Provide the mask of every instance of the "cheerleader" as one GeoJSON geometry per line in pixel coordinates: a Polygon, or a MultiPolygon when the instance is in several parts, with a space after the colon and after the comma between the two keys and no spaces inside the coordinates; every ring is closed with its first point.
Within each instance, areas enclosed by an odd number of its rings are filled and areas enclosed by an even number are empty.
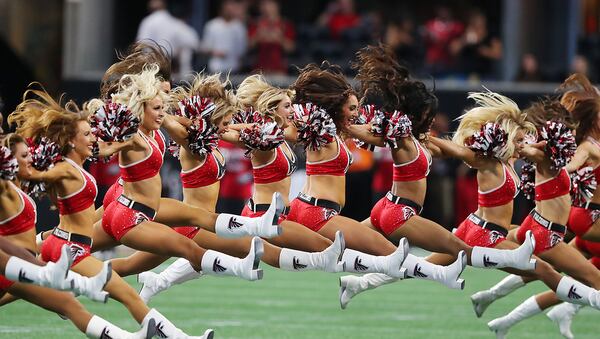
{"type": "MultiPolygon", "coordinates": [[[[532,267],[529,260],[533,246],[528,244],[514,251],[502,251],[479,246],[470,246],[438,224],[419,216],[426,193],[426,179],[431,161],[431,156],[423,144],[437,109],[437,98],[425,88],[423,83],[409,79],[408,70],[398,64],[392,52],[384,46],[370,46],[358,52],[357,79],[362,83],[361,94],[366,102],[380,102],[380,110],[370,111],[370,123],[363,125],[352,125],[349,133],[364,142],[381,146],[390,146],[394,161],[392,189],[374,207],[369,218],[362,223],[378,231],[393,242],[405,237],[413,244],[430,251],[443,253],[459,258],[446,270],[440,270],[439,267],[409,254],[403,265],[407,268],[410,276],[439,281],[448,287],[462,289],[465,281],[458,278],[467,262],[475,267],[488,268],[484,263],[484,256],[498,264],[493,268],[508,267],[527,269],[532,267]]],[[[341,278],[340,302],[343,309],[353,296],[367,289],[372,289],[398,280],[381,274],[368,274],[361,277],[347,276],[341,278]]]]}
{"type": "MultiPolygon", "coordinates": [[[[237,108],[237,101],[233,93],[226,89],[228,81],[222,82],[219,74],[208,76],[199,73],[189,88],[176,88],[172,94],[179,106],[178,112],[184,121],[192,117],[191,123],[201,123],[209,132],[204,134],[186,128],[172,118],[166,119],[163,125],[176,142],[170,149],[179,157],[182,167],[181,177],[184,195],[184,203],[214,212],[219,192],[219,181],[225,170],[224,158],[216,146],[217,137],[228,133],[228,126],[233,114],[237,108]]],[[[263,241],[264,251],[263,261],[272,266],[292,271],[319,270],[334,272],[342,271],[337,259],[343,251],[343,240],[340,235],[335,244],[324,238],[324,246],[314,245],[314,232],[303,233],[304,228],[300,228],[300,232],[289,231],[283,222],[284,233],[280,236],[263,241]],[[323,252],[310,253],[282,248],[269,244],[283,238],[297,237],[296,248],[319,249],[323,252]]],[[[175,283],[179,284],[183,282],[200,276],[185,259],[179,259],[160,274],[148,272],[139,275],[139,280],[143,285],[140,295],[146,300],[175,283]]],[[[238,256],[242,253],[246,253],[251,244],[251,239],[223,239],[210,232],[194,227],[174,227],[176,231],[192,239],[201,246],[238,256]]],[[[166,259],[157,257],[151,258],[149,254],[137,253],[126,259],[113,260],[114,267],[123,267],[129,274],[138,273],[141,267],[147,267],[150,262],[153,268],[166,259]]],[[[261,215],[245,215],[252,217],[260,217],[261,215]]],[[[270,200],[263,212],[268,210],[270,200]]],[[[275,192],[268,192],[269,198],[275,192]]]]}
{"type": "MultiPolygon", "coordinates": [[[[9,117],[9,122],[17,124],[17,132],[24,137],[32,139],[38,146],[38,152],[47,156],[46,162],[55,163],[43,171],[31,170],[30,181],[45,183],[51,198],[58,207],[60,219],[60,224],[42,244],[41,253],[43,260],[56,262],[60,258],[61,250],[65,244],[70,247],[74,270],[83,275],[90,276],[102,270],[104,264],[90,255],[92,227],[95,214],[94,203],[97,191],[93,177],[82,168],[83,162],[93,154],[95,138],[91,132],[86,113],[82,111],[72,102],[68,102],[64,107],[52,99],[45,91],[29,90],[24,94],[24,100],[9,117]]],[[[146,328],[155,327],[159,335],[170,338],[187,336],[155,309],[149,310],[130,285],[114,273],[105,288],[112,298],[124,304],[136,320],[146,328]]],[[[108,331],[117,332],[120,330],[103,321],[96,321],[85,330],[91,333],[100,335],[108,331]]],[[[121,143],[119,147],[131,147],[131,143],[121,143]]],[[[204,337],[212,337],[212,330],[208,330],[204,337]]]]}
{"type": "MultiPolygon", "coordinates": [[[[561,215],[568,215],[568,227],[576,234],[582,246],[586,236],[593,239],[594,209],[594,193],[590,202],[580,199],[574,199],[573,203],[578,206],[571,207],[571,201],[564,193],[569,191],[567,184],[571,184],[566,173],[571,171],[576,176],[585,175],[585,166],[595,169],[590,172],[596,177],[595,170],[598,166],[593,154],[597,149],[593,143],[593,130],[598,127],[594,122],[597,115],[597,105],[598,95],[587,79],[580,75],[573,75],[561,87],[569,89],[562,97],[561,102],[569,109],[568,113],[559,103],[536,104],[529,110],[533,119],[559,119],[565,116],[570,117],[579,122],[577,129],[576,138],[580,143],[573,159],[548,183],[563,181],[562,190],[559,185],[552,186],[545,182],[541,185],[535,187],[536,200],[548,200],[559,193],[563,194],[550,201],[556,201],[549,210],[554,211],[570,208],[570,213],[563,210],[561,215]]],[[[554,264],[554,260],[559,260],[557,268],[562,270],[591,286],[598,288],[597,278],[600,274],[592,264],[586,263],[583,257],[561,242],[564,234],[545,232],[541,235],[549,238],[547,248],[539,249],[549,256],[548,261],[554,264]],[[568,255],[569,260],[564,260],[564,255],[568,255]]],[[[507,315],[489,322],[491,329],[498,328],[504,332],[520,321],[536,314],[564,299],[551,292],[547,292],[528,299],[507,315]]],[[[488,290],[478,292],[471,297],[479,316],[494,301],[510,293],[532,280],[510,275],[488,290]]],[[[564,306],[548,315],[560,325],[561,333],[569,334],[570,314],[574,314],[575,306],[564,306]],[[558,310],[565,308],[569,311],[562,318],[558,310]]],[[[576,146],[565,143],[556,133],[553,139],[548,140],[548,151],[560,155],[563,149],[568,151],[576,146]]],[[[542,161],[551,162],[564,161],[557,157],[546,159],[538,151],[542,161]]],[[[574,304],[586,305],[580,301],[574,304]]]]}

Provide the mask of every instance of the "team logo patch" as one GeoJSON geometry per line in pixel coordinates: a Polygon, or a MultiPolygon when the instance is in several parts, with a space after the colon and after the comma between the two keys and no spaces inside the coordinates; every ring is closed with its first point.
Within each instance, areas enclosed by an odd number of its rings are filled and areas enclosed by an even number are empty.
{"type": "Polygon", "coordinates": [[[582,296],[578,294],[576,289],[575,285],[572,285],[569,290],[568,294],[568,298],[570,299],[577,300],[582,298],[582,296]]]}
{"type": "Polygon", "coordinates": [[[406,220],[410,219],[412,216],[416,215],[416,213],[413,208],[412,208],[408,206],[404,206],[403,208],[402,206],[403,219],[406,220]]]}
{"type": "Polygon", "coordinates": [[[328,220],[337,215],[338,215],[338,212],[332,209],[323,209],[323,215],[325,220],[328,220]]]}
{"type": "Polygon", "coordinates": [[[145,215],[145,214],[141,212],[137,212],[135,215],[135,222],[134,220],[135,225],[137,225],[143,222],[151,220],[145,215]]]}
{"type": "Polygon", "coordinates": [[[504,236],[500,233],[496,231],[490,231],[489,234],[489,240],[490,244],[494,244],[504,236]]]}
{"type": "Polygon", "coordinates": [[[550,246],[553,247],[559,243],[559,242],[563,241],[563,236],[557,233],[553,232],[550,238],[550,246]]]}
{"type": "Polygon", "coordinates": [[[83,256],[86,252],[84,248],[79,245],[75,244],[70,244],[70,252],[71,258],[72,258],[74,262],[78,257],[83,256]]]}
{"type": "Polygon", "coordinates": [[[593,210],[592,212],[591,210],[590,216],[593,223],[595,223],[600,217],[600,210],[593,210]]]}

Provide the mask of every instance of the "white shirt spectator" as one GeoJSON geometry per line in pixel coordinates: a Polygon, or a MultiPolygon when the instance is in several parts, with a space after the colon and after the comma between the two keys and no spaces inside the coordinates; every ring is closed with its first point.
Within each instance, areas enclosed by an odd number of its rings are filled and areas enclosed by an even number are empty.
{"type": "Polygon", "coordinates": [[[161,9],[154,12],[143,19],[139,27],[136,40],[150,39],[164,47],[170,52],[173,58],[178,60],[179,66],[178,73],[173,76],[176,78],[181,77],[192,72],[192,59],[194,52],[200,47],[200,41],[197,32],[190,26],[182,20],[174,17],[165,9],[161,9]]]}
{"type": "Polygon", "coordinates": [[[211,55],[208,65],[209,72],[234,72],[239,70],[241,57],[245,54],[247,47],[247,33],[244,24],[239,20],[235,19],[227,21],[221,17],[217,17],[207,22],[204,29],[203,48],[211,55]]]}

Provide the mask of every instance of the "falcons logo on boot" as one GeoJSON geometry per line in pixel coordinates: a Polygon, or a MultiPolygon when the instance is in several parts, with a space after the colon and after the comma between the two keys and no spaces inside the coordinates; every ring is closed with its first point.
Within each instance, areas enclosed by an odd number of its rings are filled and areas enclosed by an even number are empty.
{"type": "Polygon", "coordinates": [[[299,258],[296,258],[294,255],[293,260],[293,267],[296,271],[297,270],[303,269],[307,267],[307,265],[303,264],[300,263],[299,258]]]}
{"type": "Polygon", "coordinates": [[[484,255],[483,257],[483,261],[484,267],[493,267],[498,265],[498,263],[497,262],[493,262],[488,256],[484,255]]]}
{"type": "Polygon", "coordinates": [[[33,283],[33,280],[27,278],[25,272],[21,269],[19,270],[18,281],[26,283],[33,283]]]}
{"type": "Polygon", "coordinates": [[[427,276],[427,275],[421,272],[421,265],[420,267],[417,263],[416,265],[413,272],[413,276],[416,277],[426,278],[427,276]]]}
{"type": "Polygon", "coordinates": [[[217,258],[216,257],[213,263],[213,271],[216,273],[221,273],[226,271],[227,269],[224,267],[220,265],[220,260],[217,258]]]}
{"type": "Polygon", "coordinates": [[[109,333],[109,329],[106,327],[105,327],[102,332],[99,338],[102,339],[113,339],[113,338],[109,333]]]}
{"type": "Polygon", "coordinates": [[[160,338],[167,338],[168,336],[163,332],[164,324],[161,322],[159,322],[156,326],[156,336],[160,338]]]}
{"type": "Polygon", "coordinates": [[[582,298],[582,296],[578,294],[577,295],[576,288],[574,285],[572,285],[569,290],[568,294],[568,298],[570,299],[577,300],[582,298]]]}
{"type": "Polygon", "coordinates": [[[368,270],[369,267],[365,265],[362,264],[362,260],[357,256],[354,263],[354,269],[357,271],[364,271],[368,270]]]}
{"type": "Polygon", "coordinates": [[[233,217],[232,217],[229,222],[228,227],[229,230],[236,228],[240,228],[242,225],[242,223],[235,221],[237,220],[233,217]]]}

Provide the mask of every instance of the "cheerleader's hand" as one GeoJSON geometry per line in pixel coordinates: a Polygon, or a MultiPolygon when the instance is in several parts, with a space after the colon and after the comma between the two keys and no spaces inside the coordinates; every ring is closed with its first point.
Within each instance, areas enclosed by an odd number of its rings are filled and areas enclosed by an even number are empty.
{"type": "Polygon", "coordinates": [[[540,163],[545,159],[545,155],[544,150],[546,146],[547,142],[545,141],[541,141],[536,143],[525,145],[519,152],[520,156],[529,160],[535,163],[540,163]]]}

